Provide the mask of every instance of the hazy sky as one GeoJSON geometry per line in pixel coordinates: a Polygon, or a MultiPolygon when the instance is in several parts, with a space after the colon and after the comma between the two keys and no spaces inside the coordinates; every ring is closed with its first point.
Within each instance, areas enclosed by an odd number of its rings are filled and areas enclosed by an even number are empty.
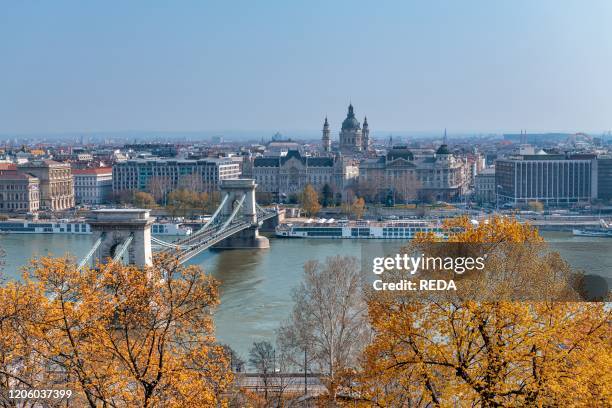
{"type": "Polygon", "coordinates": [[[319,130],[326,113],[336,134],[351,99],[360,121],[366,113],[372,130],[413,130],[486,131],[600,131],[612,129],[612,0],[417,1],[163,1],[6,1],[0,5],[0,133],[136,130],[319,130]]]}

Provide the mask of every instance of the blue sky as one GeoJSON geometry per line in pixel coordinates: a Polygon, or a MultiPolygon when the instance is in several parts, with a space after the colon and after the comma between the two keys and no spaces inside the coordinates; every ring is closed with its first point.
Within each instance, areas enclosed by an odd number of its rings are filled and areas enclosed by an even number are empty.
{"type": "Polygon", "coordinates": [[[255,1],[3,1],[0,7],[0,133],[149,130],[171,131],[232,130],[319,130],[326,113],[336,132],[351,99],[360,118],[366,113],[372,130],[434,131],[447,127],[451,131],[587,131],[600,132],[612,128],[612,0],[569,1],[535,0],[493,1],[255,1]]]}

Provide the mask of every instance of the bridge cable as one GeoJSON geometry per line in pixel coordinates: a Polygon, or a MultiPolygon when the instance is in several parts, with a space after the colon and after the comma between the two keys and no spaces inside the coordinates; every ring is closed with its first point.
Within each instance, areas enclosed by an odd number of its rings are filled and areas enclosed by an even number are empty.
{"type": "Polygon", "coordinates": [[[223,231],[234,219],[238,212],[241,208],[246,197],[246,194],[243,194],[234,209],[229,218],[225,222],[217,233],[219,233],[223,231]]]}
{"type": "Polygon", "coordinates": [[[196,235],[200,233],[210,226],[215,220],[218,215],[221,211],[228,199],[229,195],[225,194],[221,202],[209,220],[199,229],[193,234],[196,235]]]}
{"type": "Polygon", "coordinates": [[[120,260],[131,243],[133,239],[133,235],[130,235],[121,245],[118,252],[117,252],[113,258],[113,262],[116,262],[120,260]]]}
{"type": "Polygon", "coordinates": [[[81,269],[88,263],[95,252],[99,247],[104,239],[106,235],[106,232],[102,232],[100,236],[94,243],[92,247],[82,260],[80,261],[78,265],[78,269],[81,269]]]}

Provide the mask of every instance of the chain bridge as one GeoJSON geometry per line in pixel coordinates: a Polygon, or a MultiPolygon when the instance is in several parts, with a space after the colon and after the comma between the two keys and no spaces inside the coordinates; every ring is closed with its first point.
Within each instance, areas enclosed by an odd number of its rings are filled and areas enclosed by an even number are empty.
{"type": "Polygon", "coordinates": [[[151,266],[155,253],[168,253],[182,264],[210,247],[221,248],[269,248],[268,238],[259,235],[259,229],[264,222],[269,220],[277,222],[282,215],[278,208],[268,209],[258,205],[255,198],[256,185],[254,179],[227,179],[221,181],[221,202],[208,221],[186,238],[171,242],[164,241],[151,235],[151,227],[154,220],[149,215],[149,209],[109,209],[92,211],[89,223],[96,239],[91,249],[81,261],[78,267],[83,267],[94,259],[119,261],[127,255],[127,263],[142,266],[151,266]]]}

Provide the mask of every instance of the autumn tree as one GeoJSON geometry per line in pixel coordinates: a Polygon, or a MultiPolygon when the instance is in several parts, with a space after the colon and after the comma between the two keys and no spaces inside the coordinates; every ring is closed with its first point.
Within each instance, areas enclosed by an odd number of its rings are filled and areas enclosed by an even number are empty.
{"type": "Polygon", "coordinates": [[[529,210],[536,212],[541,212],[544,210],[544,206],[542,202],[538,201],[531,201],[527,203],[529,210]]]}
{"type": "MultiPolygon", "coordinates": [[[[36,286],[14,281],[9,281],[0,286],[0,407],[15,407],[22,403],[24,407],[34,407],[38,403],[35,399],[20,402],[14,399],[10,399],[9,390],[22,389],[43,389],[54,383],[57,379],[50,370],[46,369],[47,360],[34,351],[41,345],[39,340],[30,334],[37,328],[32,326],[32,321],[38,321],[44,314],[43,304],[45,300],[41,290],[36,286]]],[[[56,405],[50,402],[48,406],[59,406],[60,400],[56,405]]]]}
{"type": "Polygon", "coordinates": [[[336,256],[328,258],[322,263],[310,261],[305,264],[303,281],[293,292],[294,307],[289,320],[282,325],[278,333],[278,341],[284,355],[296,366],[302,366],[305,372],[309,368],[303,364],[306,353],[306,363],[312,371],[324,373],[331,400],[336,399],[336,390],[343,371],[354,366],[363,346],[367,343],[369,330],[366,321],[366,305],[362,296],[363,278],[357,258],[336,256]]]}
{"type": "Polygon", "coordinates": [[[351,213],[356,217],[354,218],[360,219],[362,218],[365,212],[365,202],[363,198],[359,197],[355,197],[351,205],[351,213]]]}
{"type": "Polygon", "coordinates": [[[150,193],[139,191],[135,193],[134,192],[133,201],[134,206],[141,208],[152,208],[156,207],[156,203],[154,197],[150,193]]]}
{"type": "Polygon", "coordinates": [[[612,344],[610,310],[602,303],[579,303],[572,286],[573,275],[566,264],[555,255],[548,252],[542,239],[534,228],[509,219],[497,217],[477,224],[463,218],[445,225],[446,241],[436,234],[421,234],[407,250],[462,255],[476,248],[490,250],[483,273],[489,285],[482,285],[482,279],[468,278],[467,283],[478,285],[476,290],[448,296],[368,294],[368,313],[375,337],[364,353],[361,370],[349,377],[348,386],[357,385],[354,390],[361,400],[369,404],[384,407],[478,406],[484,407],[547,406],[610,406],[612,398],[608,385],[612,379],[612,344]],[[498,300],[476,301],[476,292],[485,292],[485,296],[496,296],[498,300]],[[519,280],[521,286],[508,281],[508,277],[519,280]]]}
{"type": "Polygon", "coordinates": [[[300,204],[304,210],[307,216],[313,216],[317,214],[320,210],[321,206],[318,199],[318,195],[315,189],[311,184],[307,184],[300,196],[300,204]]]}
{"type": "Polygon", "coordinates": [[[183,188],[176,190],[169,193],[167,198],[168,202],[167,208],[173,216],[186,216],[192,213],[199,204],[199,200],[200,198],[198,193],[194,191],[183,188]]]}
{"type": "Polygon", "coordinates": [[[153,267],[140,268],[111,262],[92,269],[80,269],[69,259],[45,258],[33,261],[22,281],[0,289],[1,308],[10,305],[0,313],[2,325],[1,336],[13,338],[14,345],[0,343],[2,355],[6,357],[4,368],[0,368],[0,379],[16,382],[28,388],[32,377],[38,381],[34,386],[50,386],[73,390],[70,406],[111,407],[188,407],[215,406],[221,403],[223,393],[232,381],[228,358],[223,348],[215,342],[211,312],[219,300],[216,282],[195,266],[183,267],[168,257],[157,256],[153,267]],[[44,372],[33,374],[27,371],[34,368],[44,372]],[[39,381],[47,375],[54,381],[39,381]]]}

